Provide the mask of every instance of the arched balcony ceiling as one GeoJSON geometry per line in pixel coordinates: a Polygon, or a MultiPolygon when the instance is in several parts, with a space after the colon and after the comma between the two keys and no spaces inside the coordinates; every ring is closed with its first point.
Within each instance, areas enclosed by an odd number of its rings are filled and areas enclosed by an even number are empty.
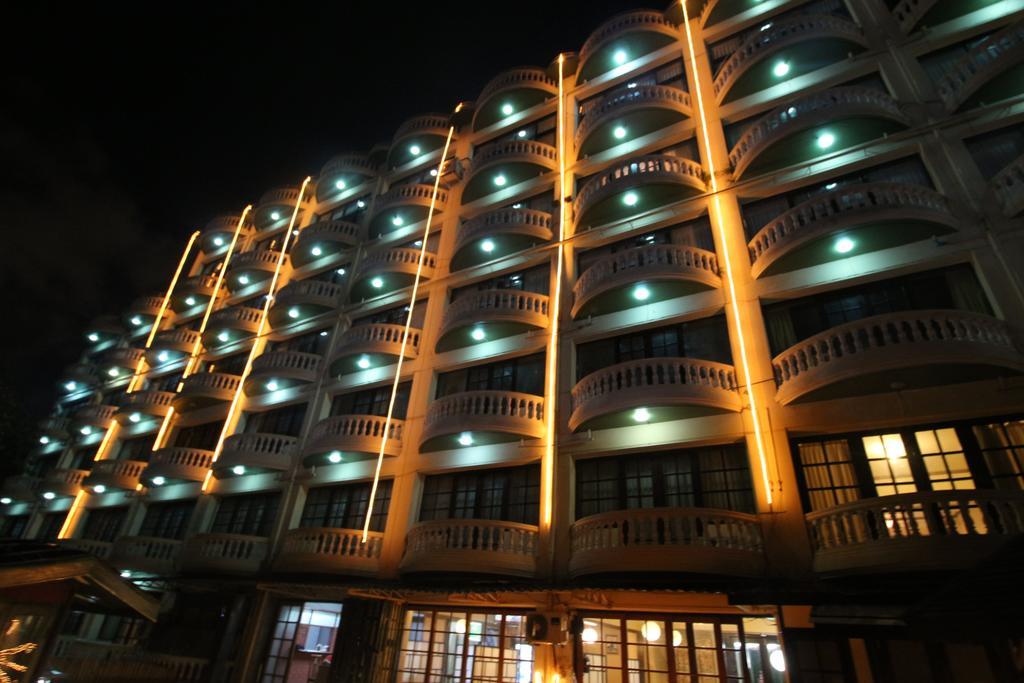
{"type": "Polygon", "coordinates": [[[421,253],[421,248],[391,248],[369,253],[363,258],[355,275],[349,294],[350,302],[356,302],[388,294],[412,285],[422,256],[423,264],[420,270],[421,281],[433,278],[437,255],[429,252],[421,253]]]}
{"type": "Polygon", "coordinates": [[[319,203],[326,203],[338,200],[351,190],[373,179],[376,175],[376,168],[366,155],[350,153],[339,155],[329,160],[322,169],[317,179],[315,195],[319,203]]]}
{"type": "MultiPolygon", "coordinates": [[[[300,188],[279,188],[270,190],[262,196],[252,214],[256,230],[260,232],[285,228],[289,223],[298,201],[300,188]]],[[[307,188],[299,208],[299,218],[308,206],[310,199],[310,194],[307,188]]]]}
{"type": "Polygon", "coordinates": [[[619,145],[680,123],[692,115],[691,101],[688,93],[676,87],[656,85],[635,85],[610,93],[588,111],[577,129],[575,136],[579,157],[586,157],[600,153],[619,145]]]}
{"type": "Polygon", "coordinates": [[[303,321],[336,309],[339,305],[343,289],[341,285],[315,280],[299,280],[290,283],[281,289],[276,296],[269,313],[269,322],[272,328],[280,328],[303,321]]]}
{"type": "MultiPolygon", "coordinates": [[[[303,454],[303,464],[306,468],[354,462],[376,458],[379,452],[387,421],[385,417],[372,415],[338,415],[324,418],[311,429],[303,454]]],[[[404,421],[393,418],[387,425],[388,438],[384,454],[388,456],[397,456],[401,454],[403,442],[404,421]]]]}
{"type": "Polygon", "coordinates": [[[247,396],[256,396],[315,382],[319,376],[322,358],[319,354],[282,350],[264,353],[254,360],[252,370],[245,384],[244,391],[247,396]]]}
{"type": "Polygon", "coordinates": [[[242,433],[227,437],[220,457],[214,465],[214,476],[220,478],[236,476],[237,468],[242,467],[245,473],[259,473],[273,471],[285,471],[289,469],[298,444],[297,437],[266,433],[242,433]]]}
{"type": "Polygon", "coordinates": [[[395,168],[409,164],[422,159],[443,148],[450,125],[448,117],[442,114],[425,114],[408,120],[399,127],[394,136],[387,158],[388,168],[395,168]]]}
{"type": "Polygon", "coordinates": [[[290,251],[289,258],[293,267],[298,269],[315,262],[333,257],[358,245],[361,240],[362,230],[358,224],[342,220],[325,220],[312,224],[301,231],[298,241],[290,251]]]}
{"type": "Polygon", "coordinates": [[[555,147],[535,140],[516,140],[488,144],[474,155],[462,194],[462,203],[467,204],[500,190],[511,187],[557,170],[558,166],[558,155],[555,147]]]}
{"type": "Polygon", "coordinates": [[[921,27],[934,27],[998,3],[1002,0],[900,0],[892,10],[893,15],[897,20],[905,33],[910,33],[921,27]]]}
{"type": "Polygon", "coordinates": [[[520,112],[528,110],[550,99],[557,97],[558,88],[556,82],[541,69],[534,67],[526,67],[506,71],[498,75],[485,86],[477,99],[473,122],[473,131],[486,128],[520,112]]]}
{"type": "Polygon", "coordinates": [[[586,40],[579,53],[579,68],[577,72],[577,82],[582,83],[662,48],[678,39],[678,29],[661,11],[639,10],[618,15],[601,24],[586,40]]]}
{"type": "Polygon", "coordinates": [[[519,392],[494,390],[475,390],[461,392],[433,400],[428,408],[421,437],[420,450],[425,452],[510,442],[525,439],[541,439],[545,433],[543,397],[519,392]]]}
{"type": "Polygon", "coordinates": [[[433,200],[434,206],[432,221],[437,224],[439,215],[444,212],[448,199],[448,190],[442,186],[438,187],[436,199],[434,197],[434,188],[432,184],[421,183],[398,185],[394,186],[378,199],[372,216],[369,223],[369,237],[373,239],[425,220],[430,212],[430,206],[433,200]]]}
{"type": "Polygon", "coordinates": [[[1018,23],[1006,28],[971,48],[969,52],[949,66],[946,74],[939,83],[939,94],[950,111],[959,111],[1012,98],[1024,94],[1024,24],[1018,23]]]}
{"type": "MultiPolygon", "coordinates": [[[[371,368],[390,365],[403,353],[402,341],[405,330],[405,325],[381,323],[355,325],[346,330],[339,341],[331,366],[331,374],[337,376],[358,372],[371,368]]],[[[418,355],[422,330],[410,327],[404,350],[404,357],[410,360],[418,355]]]]}
{"type": "Polygon", "coordinates": [[[523,208],[502,208],[486,213],[464,222],[459,227],[451,268],[453,272],[525,250],[537,244],[551,241],[553,234],[551,213],[523,208]]]}
{"type": "Polygon", "coordinates": [[[547,328],[549,323],[548,312],[548,297],[542,294],[512,289],[497,290],[483,290],[464,294],[445,309],[436,350],[441,352],[525,333],[531,330],[547,328]]]}

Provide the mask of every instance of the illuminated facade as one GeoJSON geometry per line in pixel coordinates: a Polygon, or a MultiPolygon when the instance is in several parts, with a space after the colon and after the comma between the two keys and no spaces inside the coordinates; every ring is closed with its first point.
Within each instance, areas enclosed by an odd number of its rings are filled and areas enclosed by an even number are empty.
{"type": "Polygon", "coordinates": [[[174,285],[90,326],[81,362],[67,369],[55,414],[44,422],[28,473],[3,484],[3,534],[55,541],[99,555],[165,602],[157,625],[74,611],[46,666],[76,672],[100,656],[112,664],[143,656],[171,680],[258,681],[906,681],[1003,681],[1022,674],[1012,652],[1022,636],[991,596],[964,599],[979,582],[996,588],[1024,534],[1024,228],[1024,4],[1017,0],[712,0],[615,16],[546,68],[516,68],[496,76],[470,104],[409,119],[386,145],[334,157],[310,180],[268,192],[246,212],[215,219],[198,236],[174,285]]]}

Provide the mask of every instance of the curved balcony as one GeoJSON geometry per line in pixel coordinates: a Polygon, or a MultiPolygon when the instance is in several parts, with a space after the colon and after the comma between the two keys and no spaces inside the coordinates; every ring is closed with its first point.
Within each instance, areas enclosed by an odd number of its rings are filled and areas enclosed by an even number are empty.
{"type": "Polygon", "coordinates": [[[70,419],[65,416],[50,416],[39,421],[38,426],[38,432],[40,436],[40,444],[45,445],[51,442],[60,441],[67,439],[71,431],[70,419]],[[45,441],[42,437],[46,437],[45,441]]]}
{"type": "Polygon", "coordinates": [[[232,306],[215,312],[210,316],[203,340],[205,347],[211,348],[226,344],[245,337],[249,337],[258,333],[263,313],[261,309],[245,306],[232,306]]]}
{"type": "Polygon", "coordinates": [[[41,481],[37,478],[24,475],[12,475],[4,478],[2,486],[0,486],[0,499],[12,502],[36,502],[41,481]]]}
{"type": "Polygon", "coordinates": [[[529,209],[503,208],[487,212],[462,223],[458,229],[451,269],[458,270],[503,257],[529,248],[536,244],[549,242],[553,236],[551,213],[529,209]]]}
{"type": "Polygon", "coordinates": [[[473,130],[477,131],[495,124],[509,117],[531,109],[544,102],[557,97],[558,89],[557,83],[542,69],[535,67],[524,67],[504,71],[487,83],[476,100],[476,108],[473,120],[473,130]]]}
{"type": "Polygon", "coordinates": [[[680,157],[661,155],[652,155],[635,158],[618,164],[591,177],[579,192],[574,202],[576,232],[630,218],[640,213],[671,204],[704,192],[706,188],[703,169],[699,163],[680,157]]]}
{"type": "Polygon", "coordinates": [[[820,194],[784,212],[761,229],[748,244],[754,277],[773,275],[857,255],[881,250],[956,231],[957,221],[943,196],[934,190],[921,186],[892,183],[869,183],[838,187],[832,191],[820,194]]]}
{"type": "Polygon", "coordinates": [[[1024,498],[1019,491],[961,490],[909,493],[861,500],[806,515],[814,551],[813,570],[826,574],[861,574],[965,569],[979,563],[1009,541],[1024,534],[1024,498]]]}
{"type": "Polygon", "coordinates": [[[847,59],[850,54],[865,51],[868,47],[868,42],[861,29],[850,21],[834,15],[799,15],[765,24],[758,30],[749,32],[747,38],[720,67],[713,83],[714,92],[720,101],[732,101],[775,85],[847,59]]]}
{"type": "Polygon", "coordinates": [[[184,543],[181,553],[181,565],[184,572],[200,573],[207,572],[237,574],[254,574],[259,572],[268,554],[269,540],[265,537],[223,533],[203,533],[189,537],[184,543]]]}
{"type": "Polygon", "coordinates": [[[86,342],[90,346],[89,353],[99,351],[117,342],[120,337],[124,335],[126,329],[116,316],[104,315],[91,320],[85,334],[86,342]]]}
{"type": "MultiPolygon", "coordinates": [[[[344,332],[337,346],[337,352],[332,360],[331,375],[341,375],[361,371],[369,368],[390,365],[403,353],[402,342],[405,331],[405,325],[378,323],[354,325],[344,332]]],[[[409,359],[416,358],[419,352],[421,329],[410,328],[404,351],[404,358],[409,359]]]]}
{"type": "MultiPolygon", "coordinates": [[[[220,216],[212,220],[204,227],[200,239],[201,248],[204,254],[210,255],[219,254],[226,251],[234,236],[240,217],[236,215],[220,216]]],[[[239,240],[250,236],[255,228],[248,220],[239,232],[239,240]]]]}
{"type": "Polygon", "coordinates": [[[192,276],[181,281],[171,299],[171,308],[177,315],[194,310],[202,311],[216,290],[219,298],[226,295],[227,290],[222,281],[221,287],[217,290],[217,282],[218,278],[216,274],[192,276]]]}
{"type": "Polygon", "coordinates": [[[580,275],[573,289],[574,294],[573,317],[585,317],[623,310],[639,305],[672,299],[721,286],[717,257],[713,252],[684,245],[664,244],[645,246],[609,254],[592,265],[580,275]]]}
{"type": "Polygon", "coordinates": [[[169,575],[175,572],[182,542],[177,540],[143,536],[121,536],[114,541],[109,561],[116,567],[157,575],[169,575]]]}
{"type": "Polygon", "coordinates": [[[66,395],[70,395],[77,394],[83,391],[92,389],[100,382],[95,367],[89,363],[82,362],[70,366],[63,372],[59,383],[62,393],[66,395]]]}
{"type": "Polygon", "coordinates": [[[149,462],[132,460],[120,460],[106,459],[93,462],[91,471],[83,483],[86,488],[93,489],[100,487],[107,490],[135,491],[140,482],[141,477],[149,462]]]}
{"type": "Polygon", "coordinates": [[[434,203],[433,221],[445,210],[448,200],[448,190],[442,187],[438,187],[436,199],[434,197],[434,186],[430,184],[407,184],[393,186],[377,200],[369,225],[369,237],[373,239],[407,226],[413,225],[427,218],[432,200],[434,203]]]}
{"type": "Polygon", "coordinates": [[[974,0],[970,2],[955,2],[948,0],[900,0],[891,11],[904,32],[909,34],[919,27],[930,26],[936,26],[998,2],[998,0],[974,0]]]}
{"type": "Polygon", "coordinates": [[[343,290],[341,285],[315,280],[302,280],[289,283],[278,292],[269,313],[269,321],[272,327],[279,328],[315,317],[336,309],[340,301],[343,290]]]}
{"type": "Polygon", "coordinates": [[[773,359],[778,401],[783,404],[892,391],[893,386],[914,388],[978,380],[1000,375],[1024,372],[1024,357],[1016,347],[1010,329],[1005,322],[985,315],[955,310],[923,310],[884,314],[837,326],[798,343],[773,359]]]}
{"type": "Polygon", "coordinates": [[[888,95],[872,88],[848,86],[828,90],[801,97],[772,111],[750,126],[730,152],[729,157],[736,179],[746,174],[764,173],[820,157],[823,152],[833,152],[868,142],[909,126],[909,121],[899,105],[888,95]]]}
{"type": "Polygon", "coordinates": [[[579,53],[579,68],[577,74],[577,82],[582,83],[668,45],[679,38],[677,29],[660,11],[638,10],[617,15],[599,26],[585,41],[579,53]]]}
{"type": "Polygon", "coordinates": [[[110,425],[118,409],[113,405],[94,405],[84,406],[76,410],[72,416],[72,427],[75,433],[83,437],[96,436],[103,433],[110,425]]]}
{"type": "Polygon", "coordinates": [[[512,187],[558,169],[558,156],[556,147],[538,141],[517,139],[508,141],[492,143],[478,150],[473,156],[462,194],[462,204],[467,204],[498,190],[512,187]]]}
{"type": "Polygon", "coordinates": [[[335,528],[298,528],[285,532],[279,553],[273,565],[273,571],[287,573],[373,575],[377,572],[385,534],[378,532],[369,532],[366,542],[362,542],[362,531],[335,528]]]}
{"type": "Polygon", "coordinates": [[[249,397],[315,382],[319,376],[322,358],[319,354],[283,350],[264,353],[253,361],[251,373],[246,382],[245,392],[249,397]]]}
{"type": "Polygon", "coordinates": [[[1008,217],[1014,217],[1024,211],[1024,155],[1021,155],[998,173],[991,182],[996,194],[1003,206],[1004,214],[1008,217]]]}
{"type": "Polygon", "coordinates": [[[139,298],[132,302],[125,314],[124,319],[128,327],[130,336],[137,336],[149,331],[159,315],[160,317],[160,328],[165,329],[170,326],[175,316],[174,311],[169,307],[163,309],[164,296],[148,296],[139,298]]]}
{"type": "Polygon", "coordinates": [[[44,476],[40,485],[41,493],[45,500],[55,497],[75,497],[81,489],[83,482],[89,474],[88,470],[56,468],[51,470],[44,476]]]}
{"type": "Polygon", "coordinates": [[[394,135],[388,157],[388,167],[393,168],[402,166],[428,158],[433,152],[443,149],[450,125],[448,116],[441,114],[425,114],[409,119],[400,126],[394,135]]]}
{"type": "Polygon", "coordinates": [[[725,412],[738,412],[742,406],[733,366],[715,362],[686,358],[650,358],[619,363],[588,374],[575,385],[571,394],[572,411],[568,424],[573,431],[585,429],[600,429],[659,422],[725,412]]]}
{"type": "MultiPolygon", "coordinates": [[[[700,2],[694,9],[690,10],[690,17],[694,17],[699,13],[701,18],[701,22],[704,27],[710,27],[720,22],[731,19],[742,13],[757,7],[761,3],[757,0],[708,0],[704,2],[700,2]]],[[[666,14],[679,23],[682,23],[682,12],[667,9],[666,14]]],[[[695,4],[692,0],[687,4],[691,6],[695,4]]]]}
{"type": "Polygon", "coordinates": [[[336,256],[345,250],[353,248],[358,245],[361,239],[362,229],[358,224],[342,220],[323,220],[306,227],[301,231],[298,243],[291,249],[289,257],[293,268],[301,268],[318,260],[336,256]]]}
{"type": "Polygon", "coordinates": [[[58,543],[61,547],[89,554],[102,559],[108,559],[111,553],[113,544],[110,542],[98,541],[90,539],[78,538],[66,538],[58,540],[58,543]]]}
{"type": "Polygon", "coordinates": [[[191,354],[201,340],[200,332],[182,327],[162,332],[156,335],[150,348],[145,351],[147,362],[152,369],[177,361],[191,354]]]}
{"type": "Polygon", "coordinates": [[[318,203],[329,203],[343,198],[353,189],[373,179],[377,174],[377,167],[365,154],[353,153],[344,153],[331,158],[321,170],[317,181],[315,194],[318,203]]]}
{"type": "Polygon", "coordinates": [[[130,393],[122,393],[114,398],[119,411],[113,417],[123,426],[138,423],[147,419],[162,418],[167,415],[177,394],[172,391],[144,390],[130,393]]]}
{"type": "MultiPolygon", "coordinates": [[[[377,457],[385,430],[386,417],[371,415],[339,415],[323,419],[311,429],[304,452],[303,465],[307,467],[358,461],[377,457]]],[[[401,454],[403,442],[404,421],[393,418],[388,426],[388,439],[383,453],[387,456],[397,456],[401,454]]]]}
{"type": "Polygon", "coordinates": [[[436,255],[429,252],[423,252],[418,248],[405,248],[397,247],[367,253],[360,261],[349,294],[350,301],[355,302],[384,295],[412,285],[422,256],[423,264],[420,273],[421,280],[433,279],[436,265],[436,255]]]}
{"type": "Polygon", "coordinates": [[[642,573],[658,572],[756,577],[763,574],[764,561],[761,525],[756,515],[717,509],[691,508],[649,508],[623,510],[588,516],[574,523],[571,530],[571,556],[569,570],[572,576],[599,574],[642,573]]]}
{"type": "Polygon", "coordinates": [[[437,349],[443,351],[491,340],[517,335],[531,330],[547,328],[549,323],[548,310],[549,300],[547,295],[518,290],[504,289],[500,290],[482,290],[463,294],[445,308],[437,349]]]}
{"type": "Polygon", "coordinates": [[[220,457],[215,465],[214,475],[219,478],[233,474],[232,469],[240,466],[247,472],[286,471],[291,467],[293,457],[296,452],[298,441],[296,437],[265,433],[242,433],[227,437],[220,457]]]}
{"type": "Polygon", "coordinates": [[[168,447],[154,451],[152,455],[148,466],[142,476],[143,483],[147,486],[157,486],[170,482],[203,482],[213,462],[214,451],[185,447],[168,447]]]}
{"type": "Polygon", "coordinates": [[[257,231],[265,231],[283,228],[288,225],[298,203],[299,209],[299,218],[308,206],[311,198],[308,190],[300,200],[300,188],[290,188],[278,188],[270,190],[261,197],[253,213],[253,221],[257,231]]]}
{"type": "Polygon", "coordinates": [[[145,351],[141,349],[125,348],[115,348],[104,354],[98,364],[100,368],[100,375],[105,381],[113,382],[130,377],[138,370],[144,370],[145,351]]]}
{"type": "Polygon", "coordinates": [[[576,131],[575,142],[580,157],[587,157],[604,151],[630,140],[634,140],[679,123],[692,115],[690,96],[687,92],[672,86],[630,84],[630,87],[609,93],[594,105],[588,108],[576,131]]]}
{"type": "Polygon", "coordinates": [[[544,397],[512,391],[488,390],[474,390],[461,392],[433,400],[428,407],[421,436],[421,451],[453,449],[471,445],[482,445],[529,439],[539,439],[545,435],[544,410],[544,397]]]}
{"type": "Polygon", "coordinates": [[[973,47],[962,57],[951,65],[938,85],[938,93],[950,111],[956,111],[986,103],[998,102],[1021,94],[1024,90],[1024,25],[1018,22],[996,33],[973,47]]]}
{"type": "Polygon", "coordinates": [[[492,574],[521,577],[533,577],[536,572],[536,556],[539,529],[533,525],[493,520],[459,519],[419,522],[411,528],[407,536],[405,550],[399,569],[404,573],[437,572],[465,574],[492,574]]]}
{"type": "Polygon", "coordinates": [[[204,372],[191,375],[185,379],[181,390],[174,399],[173,406],[178,413],[211,405],[215,403],[231,401],[241,381],[240,376],[226,373],[204,372]]]}
{"type": "MultiPolygon", "coordinates": [[[[277,268],[281,252],[273,249],[263,249],[244,252],[234,255],[228,265],[227,270],[227,277],[232,294],[236,294],[257,285],[268,284],[277,268]]],[[[289,257],[285,256],[282,266],[282,272],[287,271],[289,257]]]]}

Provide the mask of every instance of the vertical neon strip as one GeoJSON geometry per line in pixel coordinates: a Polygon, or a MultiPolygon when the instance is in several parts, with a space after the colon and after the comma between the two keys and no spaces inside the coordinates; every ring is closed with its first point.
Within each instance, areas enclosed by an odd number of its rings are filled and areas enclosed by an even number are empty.
{"type": "Polygon", "coordinates": [[[211,460],[211,467],[207,472],[201,489],[204,494],[208,489],[212,474],[212,466],[219,458],[238,407],[245,382],[250,373],[259,343],[265,332],[270,309],[274,302],[281,271],[288,254],[289,243],[295,231],[295,225],[307,186],[312,180],[308,175],[301,185],[287,230],[281,248],[262,311],[259,325],[254,337],[238,386],[235,391],[211,460]]]}
{"type": "Polygon", "coordinates": [[[767,459],[748,360],[745,337],[740,314],[732,270],[726,229],[722,220],[717,180],[707,123],[689,18],[685,0],[680,0],[684,22],[685,31],[694,77],[694,86],[709,169],[712,200],[715,205],[715,215],[724,261],[722,265],[728,290],[727,307],[731,301],[732,316],[738,337],[738,343],[745,385],[749,400],[764,489],[768,505],[772,504],[773,498],[767,463],[767,459]]]}
{"type": "Polygon", "coordinates": [[[71,527],[77,515],[78,510],[83,502],[87,494],[84,488],[81,488],[77,494],[72,504],[69,509],[62,526],[57,537],[59,539],[64,539],[68,537],[70,533],[71,527]]]}
{"type": "MultiPolygon", "coordinates": [[[[404,355],[411,327],[421,274],[426,254],[428,237],[444,167],[455,128],[454,124],[450,126],[437,171],[421,243],[421,250],[411,294],[411,299],[399,354],[391,393],[369,498],[361,541],[363,543],[367,542],[375,498],[379,483],[380,475],[397,393],[399,387],[404,355]]],[[[462,108],[460,103],[456,109],[456,113],[462,108]]]]}

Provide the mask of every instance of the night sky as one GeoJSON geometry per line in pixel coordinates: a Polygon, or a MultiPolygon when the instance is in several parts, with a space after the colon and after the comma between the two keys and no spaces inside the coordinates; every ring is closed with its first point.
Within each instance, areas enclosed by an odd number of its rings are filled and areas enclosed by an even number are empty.
{"type": "Polygon", "coordinates": [[[120,313],[134,297],[164,290],[189,233],[217,214],[236,212],[273,186],[295,184],[316,173],[328,158],[343,151],[364,151],[377,142],[386,142],[405,119],[422,112],[449,112],[459,100],[473,100],[486,82],[501,70],[520,65],[547,66],[559,51],[578,51],[590,31],[615,13],[639,7],[666,8],[664,2],[550,1],[482,2],[237,3],[211,7],[178,2],[160,16],[146,2],[90,14],[70,12],[65,5],[40,3],[31,15],[15,16],[6,8],[0,107],[0,278],[5,296],[0,374],[0,469],[13,470],[31,443],[34,423],[50,411],[60,371],[79,357],[85,325],[100,313],[120,313]]]}

